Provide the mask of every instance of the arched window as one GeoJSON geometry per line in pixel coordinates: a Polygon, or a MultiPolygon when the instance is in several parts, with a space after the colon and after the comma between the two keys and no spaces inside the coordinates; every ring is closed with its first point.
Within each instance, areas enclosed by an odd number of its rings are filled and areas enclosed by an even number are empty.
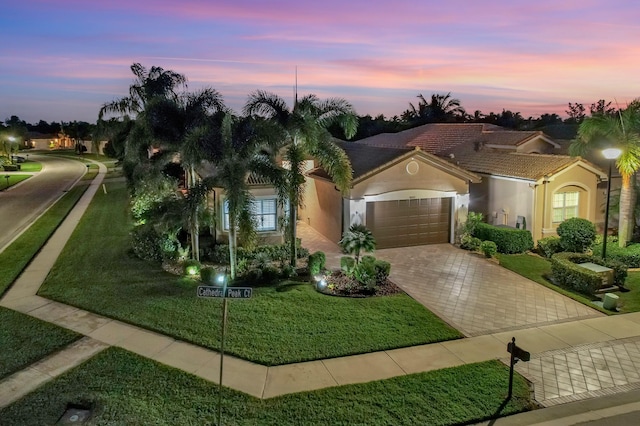
{"type": "Polygon", "coordinates": [[[553,223],[559,223],[570,218],[578,217],[579,205],[579,191],[568,191],[566,192],[558,192],[553,195],[553,223]]]}

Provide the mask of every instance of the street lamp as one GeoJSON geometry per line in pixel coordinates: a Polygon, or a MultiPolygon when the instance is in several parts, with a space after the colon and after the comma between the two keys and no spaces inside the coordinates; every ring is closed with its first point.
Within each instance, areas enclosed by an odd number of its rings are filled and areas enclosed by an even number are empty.
{"type": "Polygon", "coordinates": [[[602,151],[603,156],[609,161],[608,174],[607,188],[606,197],[606,204],[604,222],[604,233],[602,253],[602,258],[606,260],[606,251],[608,232],[608,220],[610,204],[611,179],[612,175],[612,166],[614,161],[621,155],[622,151],[616,148],[609,148],[602,151]]]}

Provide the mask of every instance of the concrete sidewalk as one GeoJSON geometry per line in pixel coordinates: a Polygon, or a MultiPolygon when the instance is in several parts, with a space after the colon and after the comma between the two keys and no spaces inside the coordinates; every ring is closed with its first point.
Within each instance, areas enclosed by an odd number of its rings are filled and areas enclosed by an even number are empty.
{"type": "MultiPolygon", "coordinates": [[[[532,361],[540,360],[541,373],[549,372],[547,359],[558,359],[558,364],[553,366],[555,376],[561,380],[564,376],[558,373],[562,353],[567,360],[575,352],[580,360],[580,353],[593,349],[613,351],[621,367],[627,385],[636,386],[639,382],[640,360],[640,313],[610,316],[601,316],[557,324],[545,324],[523,329],[493,333],[452,341],[372,353],[271,367],[260,365],[225,355],[223,385],[260,398],[268,398],[287,394],[355,383],[361,383],[398,376],[494,359],[507,359],[506,345],[514,335],[519,346],[532,353],[532,361]],[[632,346],[638,347],[638,353],[631,350],[632,346]]],[[[40,297],[35,295],[101,183],[107,168],[101,165],[100,173],[69,216],[1,301],[0,305],[42,319],[83,334],[96,344],[91,346],[97,350],[111,345],[119,347],[217,383],[220,359],[219,353],[134,326],[40,297]]],[[[607,386],[606,380],[598,375],[604,366],[593,367],[593,362],[573,365],[567,372],[584,378],[585,383],[596,377],[600,382],[600,393],[619,392],[619,386],[607,386]]],[[[554,393],[548,375],[540,374],[541,385],[548,401],[568,396],[554,393]]],[[[519,363],[518,368],[535,383],[537,379],[533,369],[525,371],[523,367],[531,364],[519,363]]],[[[64,356],[69,359],[82,359],[70,346],[64,356]]],[[[576,395],[595,391],[586,387],[583,393],[577,386],[572,394],[576,395]]],[[[64,372],[63,368],[51,369],[49,378],[64,372]]],[[[13,380],[11,386],[12,391],[21,392],[13,380]]],[[[0,385],[3,391],[9,383],[6,379],[0,385]]],[[[27,385],[23,391],[29,391],[33,385],[27,385]]]]}

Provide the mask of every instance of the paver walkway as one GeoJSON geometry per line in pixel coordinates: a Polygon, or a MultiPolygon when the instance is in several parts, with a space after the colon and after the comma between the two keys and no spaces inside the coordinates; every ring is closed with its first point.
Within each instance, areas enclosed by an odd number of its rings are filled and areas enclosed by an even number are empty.
{"type": "MultiPolygon", "coordinates": [[[[640,368],[637,354],[640,338],[640,313],[608,317],[594,312],[548,290],[537,293],[538,285],[513,274],[484,259],[478,258],[447,245],[414,248],[403,251],[398,249],[380,250],[377,255],[392,262],[392,278],[416,297],[421,293],[438,292],[447,302],[441,305],[429,297],[423,302],[469,334],[479,334],[474,337],[440,343],[352,356],[272,367],[263,366],[225,355],[224,385],[260,398],[268,398],[285,394],[353,383],[360,383],[402,375],[494,359],[507,360],[506,345],[514,335],[519,346],[532,353],[532,364],[519,363],[517,367],[536,384],[536,395],[549,406],[568,397],[567,376],[571,382],[573,395],[593,396],[589,392],[625,390],[636,385],[640,368]],[[473,289],[487,282],[516,287],[512,297],[525,300],[524,306],[516,305],[516,312],[505,311],[504,322],[497,324],[479,313],[487,303],[499,304],[504,298],[479,293],[473,289]],[[504,331],[513,317],[519,318],[518,308],[532,318],[527,324],[515,323],[516,330],[504,331]],[[598,377],[600,390],[588,386],[594,373],[598,377]],[[446,284],[454,288],[449,294],[437,289],[446,284]],[[489,326],[473,328],[473,321],[488,322],[489,326]],[[474,314],[465,318],[465,306],[474,314]],[[611,362],[602,362],[600,355],[606,355],[611,362]],[[574,321],[553,324],[566,319],[574,321]]],[[[84,356],[112,344],[217,383],[220,358],[218,353],[150,331],[37,296],[37,291],[100,184],[106,169],[101,165],[100,174],[65,221],[0,302],[4,306],[79,332],[89,337],[88,343],[69,347],[61,356],[52,356],[54,367],[43,367],[51,378],[65,370],[58,360],[69,359],[68,368],[84,356]]],[[[313,250],[324,250],[330,267],[339,266],[340,253],[338,247],[302,224],[299,229],[305,245],[313,250]]],[[[18,380],[0,381],[0,394],[7,390],[19,392],[18,380]]],[[[34,388],[25,381],[24,393],[34,388]]],[[[0,406],[9,403],[0,399],[0,406]]],[[[28,369],[15,375],[27,374],[28,369]]]]}
{"type": "MultiPolygon", "coordinates": [[[[377,250],[375,257],[389,261],[392,265],[390,278],[411,296],[467,336],[474,336],[508,330],[513,330],[573,320],[605,316],[599,312],[504,268],[485,258],[447,244],[377,250]]],[[[297,229],[303,245],[313,252],[320,250],[326,253],[329,267],[339,267],[340,248],[307,225],[301,223],[297,229]]]]}

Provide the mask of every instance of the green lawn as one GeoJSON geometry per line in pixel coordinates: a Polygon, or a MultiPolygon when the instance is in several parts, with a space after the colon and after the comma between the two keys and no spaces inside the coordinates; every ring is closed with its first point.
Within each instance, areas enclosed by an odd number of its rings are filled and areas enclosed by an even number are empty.
{"type": "MultiPolygon", "coordinates": [[[[514,379],[514,397],[502,408],[508,385],[508,368],[496,360],[425,373],[409,375],[376,382],[338,387],[262,400],[225,388],[223,392],[222,424],[229,425],[436,425],[466,424],[494,417],[498,413],[503,416],[531,409],[528,384],[517,373],[514,379]]],[[[100,353],[84,364],[33,392],[0,412],[3,425],[35,425],[54,424],[64,411],[68,403],[83,404],[94,409],[90,423],[98,425],[114,424],[149,425],[200,425],[217,423],[217,386],[188,374],[151,361],[117,348],[110,348],[100,353]]]]}
{"type": "Polygon", "coordinates": [[[4,190],[10,187],[31,177],[31,175],[13,174],[6,174],[0,171],[0,190],[4,190]],[[7,181],[7,175],[9,178],[7,181]]]}
{"type": "Polygon", "coordinates": [[[624,286],[631,291],[625,292],[615,292],[619,297],[619,306],[620,312],[626,313],[629,312],[640,312],[640,271],[634,271],[629,273],[624,286]]]}
{"type": "MultiPolygon", "coordinates": [[[[40,291],[40,295],[147,328],[206,347],[219,349],[220,300],[196,298],[195,285],[177,284],[177,277],[161,270],[159,266],[135,259],[129,253],[129,224],[125,183],[107,183],[107,195],[98,190],[93,201],[40,291]]],[[[405,294],[378,298],[355,299],[326,296],[314,291],[309,283],[288,282],[276,287],[257,287],[251,300],[229,302],[229,321],[225,349],[236,356],[268,365],[273,365],[376,351],[459,338],[460,334],[405,294]]]]}
{"type": "MultiPolygon", "coordinates": [[[[584,304],[608,314],[614,314],[614,312],[604,309],[592,302],[599,299],[593,299],[587,296],[553,284],[544,277],[551,275],[551,264],[547,259],[540,257],[526,254],[510,255],[499,254],[500,265],[530,279],[584,304]]],[[[620,297],[620,312],[623,313],[640,311],[640,272],[629,272],[625,286],[632,291],[624,292],[613,292],[620,297]]]]}
{"type": "Polygon", "coordinates": [[[27,162],[21,163],[21,171],[26,172],[40,172],[42,169],[42,164],[39,162],[29,160],[25,161],[27,162]]]}
{"type": "Polygon", "coordinates": [[[79,334],[29,316],[1,307],[0,308],[0,348],[0,379],[4,378],[15,372],[20,370],[49,354],[58,350],[81,337],[79,334]]]}
{"type": "Polygon", "coordinates": [[[36,221],[25,232],[0,254],[0,296],[4,293],[38,252],[76,203],[86,189],[86,186],[74,187],[36,221]]]}

